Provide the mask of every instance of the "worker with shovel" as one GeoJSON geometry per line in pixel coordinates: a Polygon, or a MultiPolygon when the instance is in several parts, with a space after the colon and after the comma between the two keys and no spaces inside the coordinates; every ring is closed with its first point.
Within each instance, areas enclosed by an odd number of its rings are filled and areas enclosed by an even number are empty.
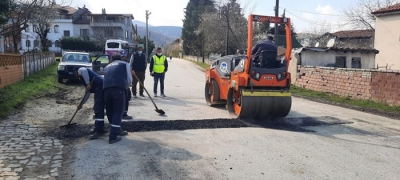
{"type": "MultiPolygon", "coordinates": [[[[97,139],[100,135],[105,133],[104,128],[104,109],[103,84],[103,77],[97,74],[93,71],[84,67],[74,67],[73,72],[76,77],[79,78],[83,85],[85,86],[87,95],[88,93],[94,93],[94,105],[95,119],[94,117],[95,123],[95,129],[94,131],[95,133],[89,136],[89,139],[97,139]]],[[[77,110],[81,109],[83,104],[86,103],[90,95],[89,96],[85,96],[85,98],[82,102],[82,103],[78,105],[77,110]]]]}

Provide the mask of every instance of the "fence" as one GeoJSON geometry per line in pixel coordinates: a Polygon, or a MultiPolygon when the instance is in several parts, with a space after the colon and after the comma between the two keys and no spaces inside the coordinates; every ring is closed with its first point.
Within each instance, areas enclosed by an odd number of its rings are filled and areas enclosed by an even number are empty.
{"type": "Polygon", "coordinates": [[[54,53],[50,52],[51,53],[36,53],[28,54],[21,56],[23,68],[23,71],[24,79],[30,75],[35,73],[41,70],[50,65],[54,62],[55,58],[55,57],[54,53]]]}
{"type": "Polygon", "coordinates": [[[54,62],[54,53],[33,53],[31,54],[22,55],[12,54],[0,54],[0,89],[8,85],[18,82],[50,65],[54,62]]]}
{"type": "MultiPolygon", "coordinates": [[[[222,56],[220,55],[222,54],[210,54],[210,56],[208,57],[204,57],[204,63],[210,65],[212,62],[213,61],[222,56]]],[[[192,61],[199,62],[203,62],[203,57],[195,56],[193,56],[185,55],[184,58],[192,61]]]]}

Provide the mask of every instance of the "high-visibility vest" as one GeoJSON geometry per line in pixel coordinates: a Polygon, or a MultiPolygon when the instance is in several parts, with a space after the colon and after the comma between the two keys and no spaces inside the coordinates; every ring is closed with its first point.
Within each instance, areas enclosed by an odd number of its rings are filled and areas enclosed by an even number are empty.
{"type": "Polygon", "coordinates": [[[153,71],[156,73],[163,73],[165,69],[164,63],[166,59],[166,57],[164,56],[159,57],[161,58],[157,57],[159,56],[153,55],[154,63],[153,67],[153,71]]]}

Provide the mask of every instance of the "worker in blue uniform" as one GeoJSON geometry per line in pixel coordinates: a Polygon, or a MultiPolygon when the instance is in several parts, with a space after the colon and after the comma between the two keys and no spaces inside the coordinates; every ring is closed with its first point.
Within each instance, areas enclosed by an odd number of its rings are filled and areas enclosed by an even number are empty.
{"type": "Polygon", "coordinates": [[[109,139],[109,143],[112,144],[121,140],[121,137],[118,136],[126,133],[121,133],[121,126],[122,116],[124,112],[125,106],[126,94],[125,96],[126,91],[132,83],[132,74],[130,64],[122,60],[122,54],[116,53],[111,56],[112,62],[106,66],[104,70],[105,72],[104,77],[103,88],[104,96],[106,111],[107,118],[111,121],[111,125],[109,139]]]}
{"type": "Polygon", "coordinates": [[[94,107],[93,107],[95,115],[94,117],[95,123],[95,127],[94,132],[98,132],[98,134],[89,136],[90,139],[97,139],[100,135],[105,133],[104,128],[104,109],[103,84],[103,77],[100,76],[90,69],[88,69],[85,67],[74,67],[73,72],[75,77],[79,78],[79,79],[85,87],[87,92],[81,105],[80,103],[77,108],[81,109],[83,104],[86,103],[89,98],[91,93],[94,93],[94,107]]]}

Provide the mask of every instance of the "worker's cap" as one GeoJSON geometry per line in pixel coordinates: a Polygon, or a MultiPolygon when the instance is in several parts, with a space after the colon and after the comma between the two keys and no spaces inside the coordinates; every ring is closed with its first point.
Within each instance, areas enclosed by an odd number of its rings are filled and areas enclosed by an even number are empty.
{"type": "Polygon", "coordinates": [[[125,50],[121,50],[120,53],[122,57],[126,57],[127,55],[127,51],[125,50]]]}

